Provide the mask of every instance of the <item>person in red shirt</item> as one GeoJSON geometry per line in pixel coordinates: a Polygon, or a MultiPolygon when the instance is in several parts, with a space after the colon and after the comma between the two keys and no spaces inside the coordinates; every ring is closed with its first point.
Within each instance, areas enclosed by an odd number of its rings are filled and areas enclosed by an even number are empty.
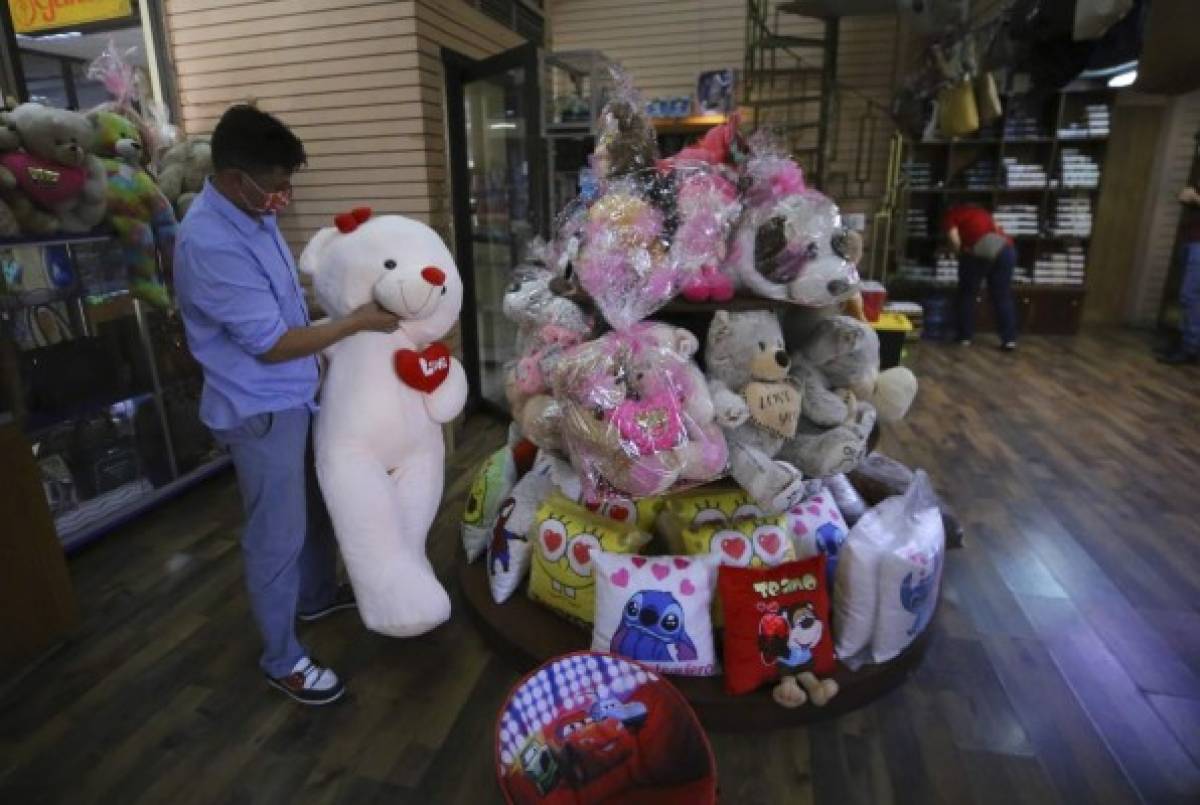
{"type": "Polygon", "coordinates": [[[981,282],[986,278],[990,300],[993,306],[1002,349],[1010,351],[1016,348],[1016,315],[1011,286],[1016,257],[1013,242],[995,222],[989,211],[974,204],[960,204],[949,209],[943,217],[942,228],[949,243],[959,256],[957,301],[958,313],[958,341],[967,346],[973,340],[975,300],[981,282]]]}

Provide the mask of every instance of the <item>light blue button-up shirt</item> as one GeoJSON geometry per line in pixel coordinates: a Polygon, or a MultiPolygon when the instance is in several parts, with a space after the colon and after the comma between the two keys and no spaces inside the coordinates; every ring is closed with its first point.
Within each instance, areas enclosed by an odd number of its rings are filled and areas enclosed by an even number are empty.
{"type": "Polygon", "coordinates": [[[255,219],[239,209],[207,182],[180,226],[174,261],[175,286],[190,350],[203,369],[205,381],[200,407],[201,420],[212,429],[233,429],[249,416],[307,406],[314,410],[320,374],[315,356],[278,363],[266,363],[258,357],[275,345],[288,329],[308,325],[308,314],[293,258],[272,214],[255,219]]]}

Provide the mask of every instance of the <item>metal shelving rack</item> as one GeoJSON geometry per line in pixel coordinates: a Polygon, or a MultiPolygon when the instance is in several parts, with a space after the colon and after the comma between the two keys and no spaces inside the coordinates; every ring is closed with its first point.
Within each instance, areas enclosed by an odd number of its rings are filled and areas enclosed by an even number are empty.
{"type": "MultiPolygon", "coordinates": [[[[54,517],[59,539],[66,551],[75,550],[229,465],[229,456],[213,443],[208,446],[201,461],[181,464],[178,432],[168,410],[168,397],[200,383],[199,373],[165,381],[160,368],[162,344],[156,343],[154,323],[175,321],[171,313],[152,310],[125,289],[95,295],[81,280],[77,271],[73,282],[65,288],[43,288],[21,291],[0,284],[0,388],[6,392],[0,403],[0,419],[14,420],[25,434],[36,457],[38,452],[54,431],[99,415],[112,415],[113,410],[124,409],[130,421],[131,437],[137,443],[138,475],[136,483],[103,490],[54,517]],[[114,395],[102,395],[50,412],[28,410],[25,401],[28,389],[19,367],[28,349],[22,350],[15,337],[14,317],[32,307],[61,303],[69,312],[70,337],[65,344],[98,338],[104,325],[118,323],[127,328],[131,319],[137,350],[130,362],[119,367],[134,376],[138,370],[131,361],[138,361],[149,385],[114,395]],[[162,471],[151,473],[140,450],[161,438],[162,471]],[[143,434],[136,420],[137,409],[146,404],[153,405],[154,428],[143,434]]],[[[86,244],[103,244],[112,240],[108,234],[0,241],[0,252],[15,248],[43,250],[51,246],[64,246],[74,268],[78,266],[77,248],[86,244]]]]}
{"type": "MultiPolygon", "coordinates": [[[[915,186],[901,178],[899,214],[894,223],[897,258],[912,259],[919,256],[932,259],[940,238],[936,231],[940,214],[953,203],[977,201],[995,210],[999,204],[1023,200],[1036,207],[1036,234],[1016,234],[1019,267],[1030,268],[1036,278],[1038,258],[1067,245],[1090,248],[1091,236],[1055,234],[1050,230],[1057,198],[1064,196],[1088,196],[1094,225],[1102,185],[1103,163],[1108,135],[1061,136],[1069,113],[1085,98],[1094,98],[1108,105],[1111,110],[1115,93],[1101,86],[1081,84],[1068,87],[1056,95],[1041,121],[1050,127],[1049,136],[1004,136],[1004,125],[1010,109],[996,123],[998,134],[907,142],[905,165],[918,153],[925,156],[938,174],[930,186],[915,186]],[[1053,178],[1061,165],[1062,148],[1077,146],[1091,149],[1101,170],[1101,178],[1095,186],[1065,186],[1053,178]],[[1009,187],[1000,183],[1004,156],[1020,156],[1044,168],[1047,179],[1045,186],[1009,187]],[[990,185],[972,187],[956,186],[967,168],[986,159],[995,163],[995,181],[990,185]],[[904,217],[909,208],[930,211],[928,234],[915,236],[909,233],[904,217]]],[[[1077,285],[1034,283],[1013,284],[1026,332],[1074,333],[1079,329],[1083,298],[1086,293],[1086,262],[1085,281],[1077,285]]],[[[914,286],[934,290],[952,290],[957,283],[921,282],[904,279],[901,272],[893,275],[894,291],[910,296],[914,286]]],[[[980,307],[984,322],[988,320],[988,308],[980,307]]]]}

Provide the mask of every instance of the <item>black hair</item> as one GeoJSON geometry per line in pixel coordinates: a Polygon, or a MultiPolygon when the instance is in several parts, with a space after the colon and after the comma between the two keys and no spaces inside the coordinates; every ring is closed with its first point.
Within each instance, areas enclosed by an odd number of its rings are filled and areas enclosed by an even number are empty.
{"type": "Polygon", "coordinates": [[[211,140],[212,161],[215,170],[233,168],[252,173],[262,173],[278,166],[291,173],[308,161],[303,144],[279,119],[248,104],[240,104],[231,107],[223,114],[214,131],[211,140]]]}

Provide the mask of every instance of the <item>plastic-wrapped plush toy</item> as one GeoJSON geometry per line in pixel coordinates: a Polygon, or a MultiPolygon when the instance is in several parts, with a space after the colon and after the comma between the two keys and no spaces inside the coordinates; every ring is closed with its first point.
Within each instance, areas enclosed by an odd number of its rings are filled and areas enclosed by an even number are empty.
{"type": "Polygon", "coordinates": [[[607,321],[619,331],[647,317],[675,296],[679,289],[680,273],[669,256],[670,240],[665,229],[666,218],[663,211],[652,200],[647,183],[658,179],[645,175],[625,176],[608,181],[603,192],[588,210],[581,247],[574,263],[579,280],[607,321]]]}
{"type": "Polygon", "coordinates": [[[728,459],[726,444],[701,372],[691,359],[699,347],[695,337],[685,330],[657,323],[643,323],[623,332],[613,332],[570,349],[559,363],[553,381],[564,445],[581,477],[586,498],[601,499],[610,489],[637,497],[658,495],[675,486],[703,483],[723,473],[728,459]]]}
{"type": "Polygon", "coordinates": [[[3,123],[18,135],[20,150],[10,150],[0,154],[0,188],[22,231],[32,235],[89,232],[104,220],[107,175],[101,161],[91,154],[92,128],[87,118],[79,113],[26,102],[3,116],[3,123]]]}
{"type": "Polygon", "coordinates": [[[550,422],[557,413],[557,404],[550,395],[550,381],[555,367],[567,349],[582,342],[591,334],[592,322],[577,304],[551,291],[552,275],[547,270],[528,265],[514,270],[514,279],[503,299],[503,310],[507,318],[517,325],[517,359],[506,369],[505,390],[511,413],[523,435],[543,449],[561,450],[561,439],[556,427],[550,427],[550,422]]]}
{"type": "Polygon", "coordinates": [[[399,330],[390,334],[363,332],[341,341],[327,352],[329,367],[324,380],[315,431],[316,463],[320,482],[363,619],[369,629],[392,636],[408,636],[430,630],[450,617],[450,601],[424,552],[428,531],[441,503],[444,455],[442,426],[460,414],[467,396],[467,380],[462,366],[437,339],[445,337],[459,316],[463,287],[451,255],[436,233],[425,224],[398,216],[372,217],[369,209],[337,216],[337,227],[321,229],[305,247],[299,268],[313,276],[313,287],[323,309],[338,318],[373,300],[400,318],[399,330]]]}
{"type": "Polygon", "coordinates": [[[93,150],[102,163],[107,174],[107,216],[121,242],[132,291],[139,298],[163,309],[170,305],[170,296],[162,281],[157,257],[161,254],[164,266],[169,270],[173,253],[177,224],[171,204],[142,165],[147,149],[141,140],[140,127],[132,120],[115,112],[99,111],[90,115],[94,131],[93,150]]]}
{"type": "Polygon", "coordinates": [[[674,171],[678,224],[672,239],[670,259],[682,277],[681,292],[685,299],[695,302],[709,301],[726,302],[734,295],[734,281],[718,268],[725,260],[730,232],[741,211],[736,185],[717,168],[701,163],[686,164],[676,161],[674,171]]]}
{"type": "Polygon", "coordinates": [[[861,255],[861,237],[843,226],[839,210],[832,200],[817,191],[805,187],[801,171],[794,161],[776,151],[761,139],[755,143],[755,153],[746,161],[743,171],[745,211],[734,235],[724,268],[741,286],[762,297],[783,300],[806,306],[823,307],[843,301],[856,292],[859,280],[855,264],[861,255]]]}

